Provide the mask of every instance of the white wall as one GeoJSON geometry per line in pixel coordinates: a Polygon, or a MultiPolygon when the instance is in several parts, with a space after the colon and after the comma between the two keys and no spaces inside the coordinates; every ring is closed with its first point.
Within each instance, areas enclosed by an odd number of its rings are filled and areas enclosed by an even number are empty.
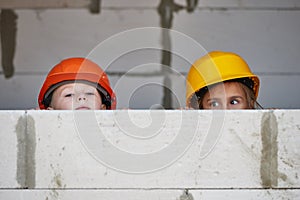
{"type": "MultiPolygon", "coordinates": [[[[216,50],[233,51],[244,57],[252,69],[261,79],[261,86],[259,98],[260,103],[265,107],[286,108],[300,108],[299,96],[300,70],[298,63],[300,48],[300,3],[296,0],[283,1],[271,0],[256,1],[252,0],[232,1],[216,0],[214,1],[199,1],[198,7],[193,13],[189,13],[184,9],[174,14],[173,29],[189,36],[202,46],[207,51],[216,50]]],[[[17,44],[14,62],[15,66],[15,74],[11,79],[5,79],[2,73],[0,79],[0,109],[25,109],[37,107],[37,96],[42,83],[48,71],[57,63],[64,58],[76,56],[91,56],[98,45],[105,41],[112,36],[134,28],[151,27],[160,27],[160,17],[156,9],[160,1],[102,0],[100,14],[91,14],[86,8],[80,9],[53,9],[39,10],[21,9],[15,10],[18,16],[17,27],[17,44]]],[[[163,92],[164,76],[158,71],[160,68],[157,64],[161,63],[161,55],[159,50],[148,51],[144,49],[118,56],[123,56],[107,67],[104,55],[94,54],[94,60],[100,65],[107,70],[113,86],[116,90],[118,98],[118,108],[149,108],[156,104],[162,104],[163,92]],[[138,71],[136,66],[140,66],[138,71]]],[[[184,76],[172,75],[170,88],[175,94],[173,107],[184,107],[185,94],[184,78],[191,64],[173,56],[171,67],[184,76]]],[[[204,52],[197,51],[192,47],[179,42],[171,36],[173,50],[177,48],[185,50],[186,54],[191,55],[191,59],[202,56],[204,52]]],[[[153,40],[156,45],[161,45],[161,36],[159,33],[153,40]]],[[[117,44],[106,47],[107,51],[121,48],[117,44]]],[[[185,0],[175,1],[182,6],[186,4],[185,0]]]]}

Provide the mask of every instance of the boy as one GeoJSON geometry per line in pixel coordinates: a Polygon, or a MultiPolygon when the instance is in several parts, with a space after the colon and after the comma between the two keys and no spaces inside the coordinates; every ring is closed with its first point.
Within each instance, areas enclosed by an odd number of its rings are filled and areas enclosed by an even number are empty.
{"type": "Polygon", "coordinates": [[[58,64],[54,66],[47,76],[41,89],[38,97],[38,101],[40,109],[57,110],[73,110],[116,109],[116,97],[111,87],[106,73],[95,63],[85,58],[69,58],[62,61],[58,64]]]}

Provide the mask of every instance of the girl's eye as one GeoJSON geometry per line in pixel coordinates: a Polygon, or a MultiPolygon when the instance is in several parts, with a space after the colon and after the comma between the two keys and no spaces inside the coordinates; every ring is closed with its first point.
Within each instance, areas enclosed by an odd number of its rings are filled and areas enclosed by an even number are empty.
{"type": "Polygon", "coordinates": [[[230,104],[235,105],[239,103],[239,101],[235,99],[233,100],[231,100],[230,104]]]}
{"type": "Polygon", "coordinates": [[[210,103],[210,106],[213,107],[218,107],[219,105],[220,104],[216,101],[214,101],[210,103]]]}
{"type": "Polygon", "coordinates": [[[90,92],[86,93],[86,95],[94,95],[94,93],[93,92],[90,92]]]}

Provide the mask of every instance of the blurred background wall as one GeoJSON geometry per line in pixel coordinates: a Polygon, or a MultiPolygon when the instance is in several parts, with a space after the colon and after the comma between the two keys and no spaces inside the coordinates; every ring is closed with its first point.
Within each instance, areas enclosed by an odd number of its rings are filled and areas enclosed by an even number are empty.
{"type": "MultiPolygon", "coordinates": [[[[70,57],[90,57],[107,71],[112,85],[117,94],[118,108],[146,109],[151,108],[176,108],[185,106],[185,84],[184,79],[191,65],[178,55],[169,55],[158,49],[133,50],[121,55],[108,65],[104,55],[92,54],[102,44],[125,32],[135,28],[152,27],[160,27],[169,28],[189,38],[202,46],[205,51],[219,50],[236,52],[246,60],[254,73],[260,77],[261,83],[259,101],[265,108],[300,108],[300,67],[298,61],[300,57],[300,0],[294,0],[183,0],[84,0],[44,1],[40,0],[30,1],[18,1],[0,0],[1,16],[1,63],[2,67],[0,71],[0,109],[29,109],[37,107],[37,97],[43,81],[50,69],[61,60],[70,57]],[[169,66],[173,71],[169,72],[167,68],[161,65],[169,66]]],[[[202,56],[205,52],[199,52],[186,43],[180,43],[169,33],[156,35],[153,40],[163,47],[169,45],[171,49],[182,48],[194,58],[202,56]]],[[[106,53],[121,47],[115,42],[110,46],[106,46],[106,53]]]]}

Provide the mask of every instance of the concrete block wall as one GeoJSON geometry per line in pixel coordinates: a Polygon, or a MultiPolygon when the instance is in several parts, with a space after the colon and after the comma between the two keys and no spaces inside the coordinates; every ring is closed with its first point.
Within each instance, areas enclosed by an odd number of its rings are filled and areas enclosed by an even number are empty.
{"type": "Polygon", "coordinates": [[[0,111],[1,126],[0,131],[1,137],[0,154],[1,158],[0,169],[0,199],[114,199],[118,198],[129,199],[300,199],[300,194],[300,155],[299,151],[300,133],[300,110],[205,111],[177,110],[170,111],[146,110],[86,111],[81,112],[65,111],[23,111],[0,111]]]}
{"type": "MultiPolygon", "coordinates": [[[[28,109],[37,107],[37,96],[42,83],[50,68],[64,58],[75,56],[87,57],[93,55],[93,60],[106,69],[118,96],[118,108],[148,108],[163,104],[164,94],[164,85],[174,92],[172,108],[184,107],[185,89],[184,78],[192,62],[207,51],[217,50],[232,51],[242,55],[249,64],[251,68],[261,79],[261,86],[259,100],[265,108],[300,108],[298,90],[300,71],[298,60],[300,49],[300,42],[299,38],[300,30],[300,5],[298,0],[287,0],[283,1],[273,0],[204,0],[198,1],[197,7],[193,12],[189,12],[185,9],[173,13],[172,30],[185,34],[203,47],[203,51],[199,51],[185,43],[181,43],[171,35],[171,49],[182,49],[190,57],[189,62],[184,61],[184,55],[172,55],[170,66],[182,76],[171,74],[168,85],[165,79],[165,75],[160,71],[162,56],[158,48],[150,50],[146,49],[134,50],[120,55],[111,63],[107,61],[107,56],[102,54],[93,54],[98,46],[106,41],[112,41],[112,37],[132,29],[147,27],[160,27],[162,18],[156,10],[162,1],[158,0],[153,1],[145,0],[102,0],[100,13],[94,15],[86,8],[71,9],[72,5],[65,9],[57,9],[53,8],[45,9],[14,9],[18,17],[16,23],[17,31],[14,61],[15,75],[9,79],[4,78],[2,68],[0,72],[0,94],[0,109],[28,109]]],[[[118,49],[124,45],[125,37],[121,45],[113,43],[104,49],[105,53],[118,49]]],[[[162,47],[162,35],[159,34],[152,38],[157,47],[162,47]]],[[[174,0],[174,2],[185,7],[188,3],[184,0],[174,0]]],[[[58,4],[62,1],[50,1],[54,4],[58,4]]],[[[143,35],[136,38],[146,39],[143,35]]],[[[138,43],[136,40],[130,43],[138,43]]]]}

